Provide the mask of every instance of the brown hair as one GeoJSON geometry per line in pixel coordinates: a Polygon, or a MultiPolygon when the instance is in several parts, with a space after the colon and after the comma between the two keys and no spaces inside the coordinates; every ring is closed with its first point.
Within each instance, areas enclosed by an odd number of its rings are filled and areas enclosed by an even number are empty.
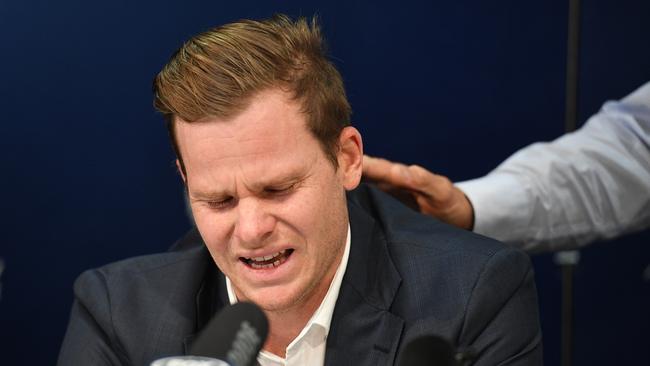
{"type": "Polygon", "coordinates": [[[177,117],[187,122],[194,122],[207,117],[230,118],[245,109],[252,95],[267,88],[278,87],[291,91],[295,99],[301,102],[302,110],[307,116],[307,126],[320,143],[327,157],[337,166],[336,154],[338,147],[338,137],[342,129],[350,124],[351,109],[346,97],[342,79],[335,67],[325,56],[325,45],[315,16],[310,23],[303,17],[295,21],[284,15],[277,15],[264,21],[243,20],[218,27],[192,37],[178,49],[156,77],[153,84],[154,105],[165,117],[174,149],[184,170],[174,131],[174,118],[177,117]]]}

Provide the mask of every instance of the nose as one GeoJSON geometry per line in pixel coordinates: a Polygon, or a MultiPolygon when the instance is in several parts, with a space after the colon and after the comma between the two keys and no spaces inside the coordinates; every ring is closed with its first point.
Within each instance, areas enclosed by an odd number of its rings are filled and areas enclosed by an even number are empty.
{"type": "Polygon", "coordinates": [[[251,248],[262,246],[267,238],[271,236],[276,226],[276,219],[268,210],[264,203],[257,199],[252,197],[249,197],[239,200],[237,210],[238,215],[234,232],[235,237],[244,245],[251,248]]]}

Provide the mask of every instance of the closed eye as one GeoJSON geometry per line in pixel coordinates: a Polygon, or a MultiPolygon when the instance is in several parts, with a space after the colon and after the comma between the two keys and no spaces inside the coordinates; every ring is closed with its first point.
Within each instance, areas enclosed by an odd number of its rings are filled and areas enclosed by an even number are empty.
{"type": "Polygon", "coordinates": [[[211,201],[206,201],[206,203],[210,208],[217,209],[225,209],[230,207],[234,204],[235,200],[233,197],[228,197],[223,199],[211,201]]]}
{"type": "Polygon", "coordinates": [[[271,197],[278,196],[283,196],[288,194],[292,192],[296,186],[296,184],[294,183],[286,186],[272,187],[268,187],[264,189],[265,196],[266,195],[271,197]]]}

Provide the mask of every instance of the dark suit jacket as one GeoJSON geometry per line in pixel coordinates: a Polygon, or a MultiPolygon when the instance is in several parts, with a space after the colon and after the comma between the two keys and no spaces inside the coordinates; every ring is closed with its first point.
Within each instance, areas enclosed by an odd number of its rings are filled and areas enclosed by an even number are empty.
{"type": "MultiPolygon", "coordinates": [[[[434,334],[444,336],[460,347],[469,347],[477,354],[476,365],[541,365],[541,343],[536,294],[530,262],[526,255],[490,239],[454,228],[414,212],[379,191],[363,186],[348,195],[351,231],[351,251],[333,316],[326,349],[325,365],[393,365],[405,344],[421,335],[434,334]]],[[[196,231],[192,231],[179,241],[170,252],[129,259],[86,272],[79,277],[74,286],[76,296],[69,325],[59,358],[58,365],[148,365],[153,359],[185,353],[192,338],[215,312],[228,303],[223,274],[216,268],[196,231]]]]}

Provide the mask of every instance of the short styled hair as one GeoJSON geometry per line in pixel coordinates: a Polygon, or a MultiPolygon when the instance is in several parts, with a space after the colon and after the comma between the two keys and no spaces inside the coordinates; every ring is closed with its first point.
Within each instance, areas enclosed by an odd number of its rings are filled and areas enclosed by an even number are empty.
{"type": "Polygon", "coordinates": [[[253,95],[267,89],[277,87],[293,93],[293,98],[301,103],[302,112],[307,115],[307,127],[319,142],[327,157],[337,166],[338,137],[344,127],[350,125],[351,109],[346,96],[342,79],[334,65],[327,59],[325,46],[316,17],[309,22],[304,18],[293,20],[285,15],[278,15],[266,20],[242,20],[214,28],[191,38],[178,49],[156,77],[153,84],[154,105],[165,117],[173,147],[184,171],[184,167],[174,132],[175,117],[188,122],[197,122],[207,117],[228,118],[235,116],[247,107],[253,95]]]}

